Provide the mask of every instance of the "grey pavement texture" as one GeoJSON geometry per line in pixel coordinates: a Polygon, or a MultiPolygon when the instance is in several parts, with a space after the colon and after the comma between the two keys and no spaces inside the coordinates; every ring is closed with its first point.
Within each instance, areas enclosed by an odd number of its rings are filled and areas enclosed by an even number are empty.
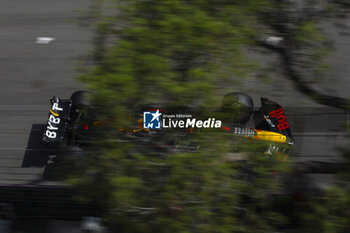
{"type": "MultiPolygon", "coordinates": [[[[28,147],[28,142],[34,128],[35,134],[40,135],[40,129],[36,129],[34,125],[46,123],[49,100],[54,94],[67,99],[73,91],[84,88],[76,80],[79,55],[85,54],[91,47],[91,32],[73,22],[79,15],[75,10],[86,9],[90,1],[86,0],[63,0],[59,1],[51,0],[0,0],[0,185],[56,185],[60,183],[42,180],[47,158],[34,148],[28,147]],[[37,37],[52,37],[56,39],[49,44],[36,44],[37,37]],[[27,151],[32,152],[30,156],[33,163],[26,163],[27,151]]],[[[337,125],[338,119],[332,120],[332,112],[322,120],[322,114],[316,109],[308,109],[314,116],[293,116],[286,112],[292,126],[299,129],[296,133],[297,146],[294,155],[300,160],[332,160],[337,159],[336,147],[346,145],[345,133],[342,126],[337,125]],[[322,127],[313,126],[309,131],[305,129],[315,121],[318,117],[322,127]]],[[[323,107],[314,103],[294,89],[291,82],[279,76],[273,76],[270,80],[264,81],[256,77],[249,77],[243,80],[239,89],[235,86],[227,88],[227,91],[244,91],[251,94],[258,107],[260,95],[275,100],[285,107],[323,107]]],[[[338,30],[330,23],[327,27],[335,42],[335,51],[330,60],[333,66],[330,72],[330,78],[321,79],[315,87],[329,94],[338,95],[342,97],[350,97],[350,80],[348,76],[350,71],[350,39],[338,30]]],[[[256,59],[264,60],[266,55],[256,56],[256,59]]],[[[343,117],[344,113],[338,113],[339,118],[343,117]]],[[[340,124],[346,122],[339,119],[340,124]]]]}
{"type": "MultiPolygon", "coordinates": [[[[76,81],[78,62],[78,57],[86,53],[90,47],[91,34],[87,29],[79,26],[74,21],[79,15],[76,10],[86,9],[91,1],[81,0],[64,0],[60,1],[50,0],[35,0],[31,1],[21,0],[0,0],[0,7],[0,185],[18,184],[23,185],[57,185],[57,182],[42,181],[45,164],[33,167],[22,167],[26,152],[32,151],[34,155],[31,159],[35,160],[35,149],[27,148],[29,138],[33,124],[44,124],[47,118],[47,113],[49,106],[49,100],[54,94],[67,98],[76,90],[82,89],[82,85],[76,81]],[[51,37],[56,39],[48,44],[36,44],[37,37],[51,37]]],[[[40,151],[37,154],[40,159],[40,151]]]]}
{"type": "Polygon", "coordinates": [[[89,49],[91,36],[86,28],[79,27],[74,21],[78,16],[75,10],[87,8],[89,1],[66,0],[60,1],[48,0],[50,1],[40,0],[29,1],[21,0],[1,0],[0,13],[0,83],[1,87],[0,98],[0,105],[42,105],[47,104],[47,100],[54,94],[59,94],[63,96],[69,96],[72,91],[81,88],[81,85],[74,80],[77,73],[76,71],[77,57],[89,49]],[[48,44],[36,44],[37,37],[54,37],[56,40],[48,44]]]}

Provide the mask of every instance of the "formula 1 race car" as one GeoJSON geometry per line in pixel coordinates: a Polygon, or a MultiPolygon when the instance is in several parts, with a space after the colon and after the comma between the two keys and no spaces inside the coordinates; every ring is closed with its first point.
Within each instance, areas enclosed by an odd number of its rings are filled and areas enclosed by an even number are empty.
{"type": "MultiPolygon", "coordinates": [[[[266,98],[261,98],[261,108],[254,110],[254,105],[251,97],[243,93],[238,92],[235,92],[224,95],[222,103],[221,112],[226,114],[230,118],[223,120],[224,124],[221,128],[224,131],[236,136],[240,136],[257,140],[261,140],[271,142],[265,152],[267,156],[277,153],[287,154],[290,148],[294,145],[294,141],[289,124],[285,116],[284,111],[279,104],[266,98]],[[246,124],[250,119],[253,114],[255,128],[246,128],[246,124]]],[[[54,96],[51,100],[51,106],[49,113],[46,129],[43,136],[43,141],[52,145],[66,145],[81,146],[85,145],[96,138],[97,133],[97,129],[102,123],[94,115],[88,100],[89,91],[78,91],[73,93],[70,99],[64,99],[54,96]]],[[[161,130],[156,130],[144,128],[142,122],[143,118],[141,113],[141,118],[137,120],[138,123],[136,128],[123,128],[118,131],[137,136],[144,136],[154,131],[159,132],[161,130]]],[[[187,148],[198,149],[199,145],[190,145],[190,143],[176,148],[187,148]]],[[[189,134],[193,132],[193,128],[187,128],[184,133],[189,134]]]]}

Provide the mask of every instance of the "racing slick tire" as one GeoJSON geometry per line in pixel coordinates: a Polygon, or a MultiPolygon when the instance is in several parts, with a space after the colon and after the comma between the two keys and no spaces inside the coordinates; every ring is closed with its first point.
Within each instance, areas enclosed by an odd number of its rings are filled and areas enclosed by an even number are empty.
{"type": "Polygon", "coordinates": [[[81,108],[85,109],[89,107],[91,104],[89,98],[90,92],[81,90],[73,93],[70,98],[72,102],[72,108],[73,110],[77,109],[81,109],[81,108]]]}

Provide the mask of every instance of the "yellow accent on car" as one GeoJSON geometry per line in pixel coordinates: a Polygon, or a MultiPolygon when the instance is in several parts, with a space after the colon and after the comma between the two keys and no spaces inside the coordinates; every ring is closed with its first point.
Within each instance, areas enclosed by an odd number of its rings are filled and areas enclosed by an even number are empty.
{"type": "Polygon", "coordinates": [[[50,108],[50,113],[55,116],[58,117],[59,115],[60,114],[56,113],[51,109],[50,108]]]}
{"type": "Polygon", "coordinates": [[[270,141],[274,142],[285,143],[287,139],[285,135],[278,133],[269,131],[261,130],[256,130],[256,135],[257,139],[263,140],[266,141],[270,141]]]}

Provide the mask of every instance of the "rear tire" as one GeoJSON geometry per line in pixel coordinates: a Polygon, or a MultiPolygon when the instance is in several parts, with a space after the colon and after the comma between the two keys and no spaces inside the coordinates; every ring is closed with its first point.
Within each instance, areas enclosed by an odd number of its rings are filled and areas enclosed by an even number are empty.
{"type": "Polygon", "coordinates": [[[82,116],[86,113],[89,108],[91,108],[90,97],[89,99],[90,92],[80,90],[82,91],[77,91],[72,94],[70,100],[71,98],[72,104],[71,108],[70,117],[71,121],[77,123],[81,120],[82,116]]]}
{"type": "Polygon", "coordinates": [[[90,94],[90,92],[81,90],[73,93],[70,98],[72,102],[72,109],[74,110],[82,108],[85,109],[89,107],[91,105],[89,96],[90,94]]]}

